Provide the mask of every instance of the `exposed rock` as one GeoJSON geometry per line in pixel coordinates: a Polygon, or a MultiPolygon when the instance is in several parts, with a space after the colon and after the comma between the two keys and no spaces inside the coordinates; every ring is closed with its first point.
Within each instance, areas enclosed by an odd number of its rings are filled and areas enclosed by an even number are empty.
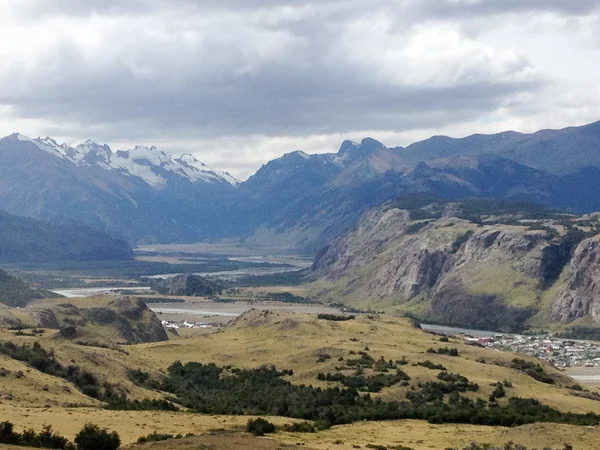
{"type": "Polygon", "coordinates": [[[551,317],[546,311],[544,320],[559,320],[565,323],[588,315],[600,323],[600,268],[598,253],[600,237],[586,240],[579,244],[571,261],[572,250],[584,235],[600,229],[600,223],[590,216],[583,218],[556,213],[535,211],[529,218],[526,205],[523,213],[518,207],[476,200],[471,205],[466,201],[414,206],[406,210],[396,208],[392,202],[373,209],[364,215],[355,229],[340,236],[321,251],[314,261],[313,270],[331,283],[322,285],[321,298],[326,301],[342,294],[349,304],[363,305],[365,301],[376,302],[384,306],[401,305],[418,299],[416,314],[423,318],[451,324],[509,331],[520,330],[532,316],[541,311],[540,303],[546,289],[554,285],[570,262],[571,278],[555,302],[551,317]],[[485,211],[488,215],[484,216],[478,211],[485,211]]]}
{"type": "Polygon", "coordinates": [[[552,308],[552,317],[560,322],[567,323],[588,315],[592,317],[595,321],[600,323],[600,235],[593,238],[584,240],[576,249],[570,264],[570,276],[566,287],[559,295],[552,308]]]}

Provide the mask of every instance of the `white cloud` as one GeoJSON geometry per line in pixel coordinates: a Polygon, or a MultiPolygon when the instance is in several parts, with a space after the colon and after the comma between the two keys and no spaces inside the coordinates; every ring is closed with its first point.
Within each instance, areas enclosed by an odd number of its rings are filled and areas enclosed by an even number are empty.
{"type": "Polygon", "coordinates": [[[406,144],[435,133],[458,135],[514,128],[522,131],[584,123],[599,119],[600,11],[596,1],[486,0],[422,0],[264,1],[130,1],[4,0],[0,6],[0,132],[55,136],[73,142],[91,137],[117,148],[132,143],[157,144],[176,153],[197,149],[197,155],[207,163],[244,178],[270,159],[300,147],[307,151],[335,151],[342,139],[370,135],[390,145],[406,144]]]}

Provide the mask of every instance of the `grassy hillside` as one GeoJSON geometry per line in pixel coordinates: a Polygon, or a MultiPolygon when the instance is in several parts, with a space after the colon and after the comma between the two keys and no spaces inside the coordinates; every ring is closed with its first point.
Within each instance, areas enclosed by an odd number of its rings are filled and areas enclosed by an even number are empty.
{"type": "MultiPolygon", "coordinates": [[[[9,331],[0,331],[0,342],[12,341],[17,345],[38,343],[45,349],[52,350],[57,360],[66,365],[75,363],[85,370],[93,371],[101,382],[108,382],[130,399],[160,398],[166,395],[151,388],[137,386],[129,376],[130,371],[140,369],[160,383],[168,377],[167,368],[176,361],[210,363],[235,370],[273,364],[280,370],[291,369],[293,374],[282,377],[297,386],[304,384],[323,388],[341,386],[339,382],[319,380],[318,373],[343,373],[351,376],[354,370],[336,370],[364,352],[376,360],[404,361],[400,367],[410,378],[406,385],[397,384],[369,394],[385,402],[402,401],[411,392],[417,392],[428,382],[438,382],[439,370],[426,367],[441,365],[450,373],[460,374],[480,387],[477,391],[465,393],[466,398],[488,401],[499,380],[508,382],[507,396],[497,400],[500,405],[507,404],[509,397],[538,398],[545,404],[560,411],[577,413],[600,412],[600,401],[594,400],[594,389],[589,392],[590,399],[580,397],[571,389],[573,381],[551,367],[542,364],[542,370],[554,380],[552,384],[540,382],[520,370],[510,368],[515,355],[475,347],[453,338],[441,343],[440,337],[414,328],[404,319],[381,317],[362,317],[345,321],[323,320],[311,315],[253,311],[241,317],[223,332],[162,342],[109,348],[83,346],[56,337],[51,329],[39,336],[18,336],[9,331]],[[458,356],[427,352],[431,349],[445,348],[456,348],[458,356]]],[[[179,444],[225,448],[224,442],[239,442],[240,448],[256,448],[279,441],[284,445],[302,444],[313,449],[339,448],[343,450],[370,445],[404,445],[417,449],[466,445],[472,440],[500,445],[510,440],[530,446],[562,448],[562,442],[569,442],[579,449],[596,449],[600,442],[592,427],[541,423],[512,428],[450,424],[437,425],[418,420],[355,422],[315,433],[296,433],[277,431],[273,441],[258,440],[258,444],[241,434],[249,416],[159,411],[109,411],[100,407],[99,401],[85,396],[71,383],[39,372],[5,356],[0,356],[0,366],[10,371],[2,380],[4,392],[11,392],[13,399],[0,402],[0,416],[10,417],[18,429],[49,424],[70,439],[88,421],[119,432],[125,445],[135,442],[138,437],[154,432],[177,434],[208,434],[228,430],[233,436],[192,438],[179,444]]],[[[277,426],[300,421],[290,417],[267,417],[277,426]]],[[[364,376],[371,377],[378,373],[372,368],[364,368],[364,376]]],[[[167,443],[165,448],[179,448],[176,443],[167,443]]],[[[524,360],[537,364],[536,360],[523,356],[524,360]]]]}

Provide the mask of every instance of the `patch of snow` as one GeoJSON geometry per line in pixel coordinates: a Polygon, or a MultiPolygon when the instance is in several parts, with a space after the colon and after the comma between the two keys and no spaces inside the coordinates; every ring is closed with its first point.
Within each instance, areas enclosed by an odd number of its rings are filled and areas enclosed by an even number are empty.
{"type": "Polygon", "coordinates": [[[16,138],[21,141],[31,142],[45,152],[79,166],[96,166],[106,170],[115,170],[128,175],[139,178],[151,186],[157,188],[163,187],[166,183],[170,173],[187,179],[193,182],[220,183],[224,182],[234,186],[238,185],[239,181],[226,172],[214,170],[191,155],[185,154],[177,158],[172,157],[154,147],[137,146],[130,150],[113,152],[108,145],[98,143],[88,140],[74,147],[70,147],[65,144],[59,144],[51,137],[32,139],[17,133],[16,138]]]}

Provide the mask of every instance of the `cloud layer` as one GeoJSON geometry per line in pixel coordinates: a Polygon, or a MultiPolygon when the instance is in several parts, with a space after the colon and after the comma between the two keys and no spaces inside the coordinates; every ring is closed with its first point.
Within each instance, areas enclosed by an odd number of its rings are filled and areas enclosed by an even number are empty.
{"type": "Polygon", "coordinates": [[[89,138],[118,145],[154,142],[173,152],[192,151],[209,164],[226,169],[243,178],[267,160],[299,147],[311,151],[332,151],[343,137],[359,139],[366,133],[394,140],[389,145],[405,144],[432,133],[464,134],[514,128],[528,132],[538,127],[563,126],[600,119],[600,85],[597,80],[600,57],[600,12],[597,1],[487,0],[347,0],[325,1],[307,0],[181,1],[136,0],[128,1],[6,0],[0,6],[0,131],[3,135],[17,130],[29,135],[48,134],[72,141],[89,138]]]}

